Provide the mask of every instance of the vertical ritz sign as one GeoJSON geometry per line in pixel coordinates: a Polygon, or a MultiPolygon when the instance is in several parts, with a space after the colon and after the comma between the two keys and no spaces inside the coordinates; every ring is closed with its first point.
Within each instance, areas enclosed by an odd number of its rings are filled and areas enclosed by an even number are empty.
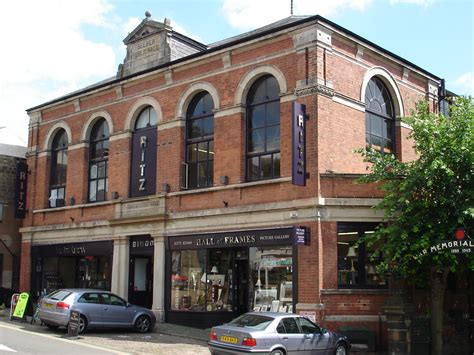
{"type": "Polygon", "coordinates": [[[306,106],[297,102],[293,102],[292,113],[292,184],[301,186],[305,186],[307,177],[306,170],[306,119],[307,121],[306,112],[306,106]]]}

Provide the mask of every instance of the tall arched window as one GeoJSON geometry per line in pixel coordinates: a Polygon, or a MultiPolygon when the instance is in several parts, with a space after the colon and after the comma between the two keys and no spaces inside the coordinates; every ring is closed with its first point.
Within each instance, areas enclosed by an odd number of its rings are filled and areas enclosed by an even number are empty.
{"type": "Polygon", "coordinates": [[[105,201],[107,199],[108,183],[108,166],[109,144],[109,128],[105,118],[101,118],[93,125],[90,136],[90,145],[89,149],[90,153],[89,160],[89,202],[105,201]]]}
{"type": "Polygon", "coordinates": [[[157,115],[155,109],[151,106],[146,106],[139,114],[135,123],[134,131],[132,137],[132,152],[131,167],[130,190],[130,196],[133,197],[150,195],[156,193],[157,135],[157,115]]]}
{"type": "Polygon", "coordinates": [[[67,171],[67,158],[68,138],[65,130],[63,129],[57,132],[52,143],[51,161],[49,207],[59,207],[64,206],[67,171]]]}
{"type": "Polygon", "coordinates": [[[204,91],[197,94],[191,101],[186,114],[186,149],[185,158],[188,168],[188,179],[187,187],[191,189],[198,188],[203,188],[213,186],[214,134],[214,117],[213,113],[214,105],[213,99],[209,93],[204,91]]]}
{"type": "Polygon", "coordinates": [[[252,181],[276,178],[280,176],[280,111],[279,88],[277,80],[273,76],[267,75],[257,80],[250,89],[247,100],[247,136],[246,167],[247,181],[252,181]]]}
{"type": "Polygon", "coordinates": [[[368,83],[365,94],[366,113],[365,115],[366,137],[366,144],[371,147],[383,153],[394,153],[394,123],[395,119],[393,101],[387,88],[383,82],[377,77],[373,77],[368,83]]]}

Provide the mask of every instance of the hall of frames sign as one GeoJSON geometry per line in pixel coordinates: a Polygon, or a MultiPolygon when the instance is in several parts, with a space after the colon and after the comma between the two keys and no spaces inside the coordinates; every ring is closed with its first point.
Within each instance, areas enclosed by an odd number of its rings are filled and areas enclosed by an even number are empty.
{"type": "Polygon", "coordinates": [[[236,247],[268,246],[275,245],[308,245],[310,242],[310,229],[303,226],[293,226],[295,227],[255,230],[251,230],[235,231],[190,235],[173,237],[169,237],[167,248],[171,250],[198,249],[213,248],[236,247]]]}
{"type": "Polygon", "coordinates": [[[306,113],[306,106],[297,102],[293,102],[292,113],[292,184],[301,186],[305,186],[307,177],[306,168],[306,122],[307,118],[306,113]]]}
{"type": "Polygon", "coordinates": [[[143,196],[155,194],[156,190],[156,169],[157,147],[157,131],[155,126],[134,132],[132,140],[132,155],[130,196],[133,197],[143,196]]]}

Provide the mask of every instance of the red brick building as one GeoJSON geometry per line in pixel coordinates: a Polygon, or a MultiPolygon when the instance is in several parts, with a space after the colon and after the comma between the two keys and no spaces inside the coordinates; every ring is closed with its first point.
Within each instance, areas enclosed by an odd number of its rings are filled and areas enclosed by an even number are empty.
{"type": "Polygon", "coordinates": [[[331,329],[343,325],[365,326],[383,337],[385,322],[381,307],[388,293],[387,281],[377,275],[370,260],[371,249],[355,243],[360,236],[371,232],[383,216],[372,208],[382,196],[377,187],[354,183],[367,167],[354,151],[369,144],[406,161],[416,158],[408,137],[411,129],[399,119],[411,111],[418,100],[427,99],[435,110],[440,78],[363,38],[319,16],[305,17],[293,16],[259,29],[206,46],[174,31],[168,19],[161,23],[147,18],[124,40],[128,53],[116,77],[29,109],[30,121],[28,162],[30,171],[28,213],[22,229],[21,288],[37,295],[61,286],[108,288],[126,299],[152,308],[163,320],[205,327],[227,320],[247,310],[272,308],[308,314],[331,329]],[[305,104],[304,129],[294,124],[293,103],[305,104]],[[299,167],[307,169],[298,175],[304,186],[292,184],[292,172],[299,167]],[[305,148],[295,152],[293,139],[305,141],[305,148]]]}

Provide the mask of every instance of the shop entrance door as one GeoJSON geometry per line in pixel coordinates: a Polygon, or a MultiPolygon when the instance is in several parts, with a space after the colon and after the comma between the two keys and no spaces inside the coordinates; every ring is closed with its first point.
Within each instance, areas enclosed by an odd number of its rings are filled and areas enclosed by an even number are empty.
{"type": "Polygon", "coordinates": [[[151,309],[153,300],[153,260],[152,256],[130,256],[129,286],[129,302],[137,305],[151,309]]]}
{"type": "Polygon", "coordinates": [[[234,261],[234,286],[233,290],[234,296],[234,312],[238,315],[245,313],[249,311],[248,306],[248,292],[249,294],[248,280],[249,272],[248,257],[245,256],[249,254],[245,250],[241,252],[236,250],[234,261]],[[242,254],[242,257],[238,256],[242,254]]]}

